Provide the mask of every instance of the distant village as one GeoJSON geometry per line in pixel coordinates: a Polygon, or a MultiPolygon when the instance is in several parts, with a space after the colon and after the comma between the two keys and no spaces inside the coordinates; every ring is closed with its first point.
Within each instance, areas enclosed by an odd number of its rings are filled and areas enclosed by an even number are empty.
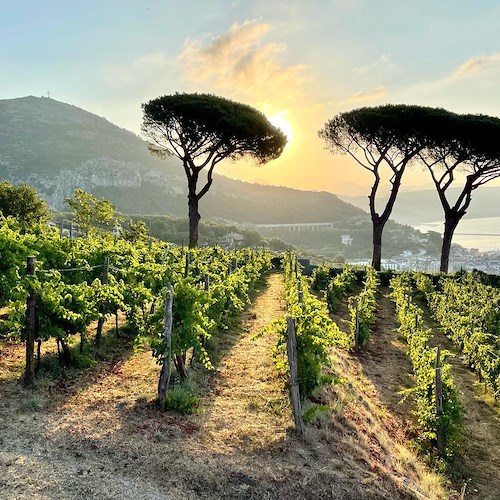
{"type": "MultiPolygon", "coordinates": [[[[469,249],[456,245],[452,245],[452,251],[450,257],[450,272],[456,272],[462,270],[472,271],[474,268],[489,274],[495,274],[500,275],[500,249],[489,251],[481,252],[477,249],[469,249]]],[[[430,272],[438,272],[440,267],[440,259],[438,255],[424,254],[414,254],[409,251],[405,251],[400,256],[389,259],[382,259],[382,268],[399,271],[412,270],[430,272]]],[[[370,259],[347,259],[347,263],[355,265],[370,265],[370,259]]]]}

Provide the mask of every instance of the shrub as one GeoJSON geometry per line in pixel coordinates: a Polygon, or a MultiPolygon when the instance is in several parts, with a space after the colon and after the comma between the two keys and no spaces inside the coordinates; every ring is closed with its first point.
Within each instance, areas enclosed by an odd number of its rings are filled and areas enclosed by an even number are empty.
{"type": "Polygon", "coordinates": [[[195,395],[191,384],[186,382],[175,386],[167,392],[165,399],[165,407],[170,410],[176,411],[183,415],[187,415],[195,413],[199,405],[200,398],[195,395]]]}

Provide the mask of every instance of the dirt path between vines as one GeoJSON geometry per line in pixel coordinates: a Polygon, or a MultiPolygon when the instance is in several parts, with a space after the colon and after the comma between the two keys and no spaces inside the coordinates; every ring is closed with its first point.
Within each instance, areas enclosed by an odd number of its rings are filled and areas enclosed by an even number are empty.
{"type": "Polygon", "coordinates": [[[406,353],[406,345],[397,332],[399,325],[395,313],[395,306],[389,295],[391,290],[387,287],[381,287],[378,292],[377,299],[376,321],[372,329],[372,335],[369,342],[360,358],[365,373],[375,386],[381,399],[386,407],[403,423],[408,430],[411,426],[411,407],[409,400],[403,401],[402,391],[412,387],[412,365],[406,353]]]}
{"type": "Polygon", "coordinates": [[[272,357],[272,352],[277,339],[271,335],[256,336],[274,320],[284,317],[285,312],[283,275],[276,273],[270,276],[265,293],[257,296],[253,304],[244,314],[240,329],[229,333],[224,338],[224,343],[219,345],[219,350],[228,353],[220,362],[213,376],[214,388],[204,400],[199,423],[201,440],[197,440],[196,445],[219,453],[231,453],[236,449],[243,448],[248,451],[267,446],[284,439],[287,427],[292,423],[286,409],[288,402],[284,396],[272,357]]]}
{"type": "MultiPolygon", "coordinates": [[[[500,500],[500,407],[495,403],[491,393],[484,392],[484,385],[480,384],[476,376],[461,362],[459,353],[434,320],[430,319],[429,312],[424,304],[420,303],[425,313],[424,318],[426,326],[434,331],[431,345],[440,345],[456,355],[447,361],[452,365],[453,375],[463,408],[464,440],[465,449],[464,457],[452,464],[455,486],[459,490],[464,482],[468,482],[465,498],[479,498],[487,500],[500,500]]],[[[414,426],[411,415],[412,407],[410,401],[401,402],[402,396],[400,392],[412,386],[412,365],[406,354],[406,345],[396,332],[399,325],[395,313],[395,305],[389,296],[390,288],[381,287],[378,294],[377,305],[377,315],[371,339],[365,350],[359,357],[364,372],[374,385],[382,402],[403,425],[408,439],[412,437],[411,430],[414,426]]]]}

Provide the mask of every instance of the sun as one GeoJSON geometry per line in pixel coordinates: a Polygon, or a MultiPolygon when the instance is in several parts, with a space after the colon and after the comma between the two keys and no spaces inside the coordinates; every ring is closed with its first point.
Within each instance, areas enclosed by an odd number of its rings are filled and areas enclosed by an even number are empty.
{"type": "Polygon", "coordinates": [[[269,121],[275,126],[279,128],[287,137],[288,143],[292,142],[293,134],[293,129],[289,121],[285,117],[287,113],[286,111],[282,111],[269,117],[269,121]]]}

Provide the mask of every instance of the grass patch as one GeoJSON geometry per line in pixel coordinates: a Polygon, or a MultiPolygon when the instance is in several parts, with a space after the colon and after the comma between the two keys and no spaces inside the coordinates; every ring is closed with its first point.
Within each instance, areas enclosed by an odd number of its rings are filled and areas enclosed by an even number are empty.
{"type": "Polygon", "coordinates": [[[167,392],[165,399],[165,405],[167,409],[175,411],[183,415],[188,415],[196,413],[199,405],[200,399],[199,397],[195,395],[193,387],[190,382],[187,381],[175,386],[167,392]]]}
{"type": "Polygon", "coordinates": [[[329,413],[331,408],[327,405],[321,404],[314,404],[314,403],[306,409],[302,414],[303,420],[305,424],[321,422],[323,414],[329,413]]]}
{"type": "Polygon", "coordinates": [[[31,394],[24,400],[21,406],[22,411],[32,413],[37,412],[41,407],[43,403],[43,398],[41,395],[37,394],[31,394]]]}

